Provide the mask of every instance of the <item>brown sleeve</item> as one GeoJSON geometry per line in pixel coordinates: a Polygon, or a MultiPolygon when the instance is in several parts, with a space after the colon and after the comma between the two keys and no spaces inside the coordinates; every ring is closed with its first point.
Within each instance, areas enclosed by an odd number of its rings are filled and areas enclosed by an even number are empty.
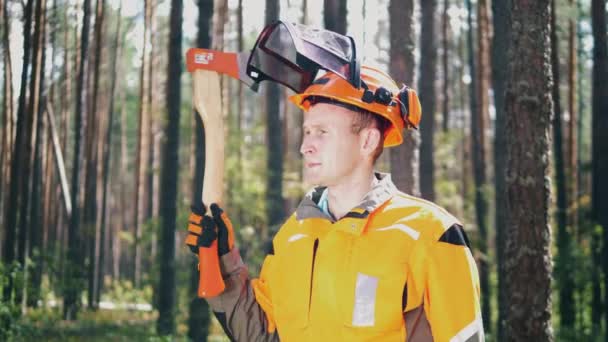
{"type": "Polygon", "coordinates": [[[222,273],[226,287],[223,293],[215,297],[207,299],[216,317],[221,324],[225,332],[232,341],[279,341],[278,332],[269,333],[268,325],[269,323],[263,310],[256,300],[248,273],[247,267],[243,262],[239,253],[238,248],[233,248],[230,252],[220,258],[220,264],[222,273]]]}

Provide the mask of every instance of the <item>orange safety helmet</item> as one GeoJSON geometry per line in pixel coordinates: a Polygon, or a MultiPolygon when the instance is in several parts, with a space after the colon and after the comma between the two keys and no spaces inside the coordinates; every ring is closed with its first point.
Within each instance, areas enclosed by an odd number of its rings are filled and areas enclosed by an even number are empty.
{"type": "Polygon", "coordinates": [[[397,146],[403,142],[403,128],[417,128],[421,118],[421,106],[416,91],[404,85],[400,90],[391,77],[379,70],[362,65],[360,75],[361,87],[357,89],[345,79],[329,71],[317,79],[300,94],[293,95],[288,99],[306,112],[310,107],[310,102],[306,100],[311,96],[324,98],[360,108],[379,115],[387,119],[391,124],[385,134],[384,147],[397,146]]]}

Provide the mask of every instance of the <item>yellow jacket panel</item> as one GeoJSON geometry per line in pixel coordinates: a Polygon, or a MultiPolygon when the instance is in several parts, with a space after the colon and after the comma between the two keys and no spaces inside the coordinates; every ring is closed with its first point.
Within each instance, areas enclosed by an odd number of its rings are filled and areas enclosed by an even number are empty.
{"type": "Polygon", "coordinates": [[[320,210],[317,203],[323,188],[312,190],[274,237],[273,250],[265,259],[259,278],[249,282],[241,270],[247,271],[235,250],[222,258],[227,287],[225,293],[209,301],[231,338],[240,341],[273,340],[294,341],[480,341],[484,339],[479,302],[478,272],[461,225],[454,217],[433,203],[399,192],[386,174],[376,174],[379,181],[358,206],[336,222],[320,210]]]}

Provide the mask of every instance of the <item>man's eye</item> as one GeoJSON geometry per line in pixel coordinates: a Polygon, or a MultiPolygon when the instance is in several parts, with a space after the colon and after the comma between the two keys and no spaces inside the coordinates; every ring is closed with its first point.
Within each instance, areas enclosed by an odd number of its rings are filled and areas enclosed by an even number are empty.
{"type": "Polygon", "coordinates": [[[325,130],[320,130],[321,135],[322,134],[326,134],[328,132],[325,130]]]}

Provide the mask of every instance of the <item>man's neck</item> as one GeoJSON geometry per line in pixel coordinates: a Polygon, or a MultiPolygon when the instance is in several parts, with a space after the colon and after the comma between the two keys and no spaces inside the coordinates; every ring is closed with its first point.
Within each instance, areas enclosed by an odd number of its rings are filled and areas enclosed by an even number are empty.
{"type": "Polygon", "coordinates": [[[353,208],[357,206],[361,202],[364,197],[372,188],[375,183],[375,176],[373,172],[366,172],[359,175],[354,175],[339,184],[328,186],[328,203],[329,211],[333,214],[336,219],[339,219],[348,213],[353,208]]]}

